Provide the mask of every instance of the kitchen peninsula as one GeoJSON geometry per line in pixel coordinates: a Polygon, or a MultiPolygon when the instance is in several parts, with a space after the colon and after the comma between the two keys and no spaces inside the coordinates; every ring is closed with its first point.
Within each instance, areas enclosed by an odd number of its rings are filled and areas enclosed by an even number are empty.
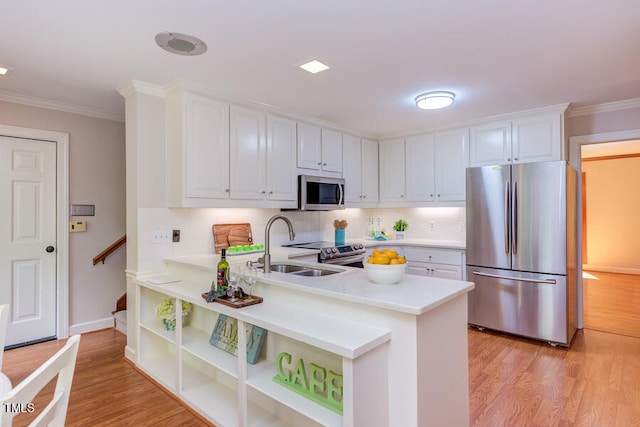
{"type": "MultiPolygon", "coordinates": [[[[136,365],[205,417],[220,426],[282,425],[389,426],[468,425],[467,294],[474,286],[468,282],[408,275],[397,285],[375,285],[368,281],[362,269],[314,264],[340,272],[322,277],[307,277],[277,272],[260,275],[252,293],[264,298],[264,303],[236,309],[217,303],[206,303],[200,294],[208,291],[219,256],[208,254],[167,259],[165,271],[159,274],[140,276],[134,279],[139,305],[133,333],[138,334],[139,347],[136,352],[136,365]],[[154,313],[154,309],[167,295],[193,304],[193,312],[184,324],[178,315],[176,331],[165,331],[154,313]],[[209,344],[209,339],[220,314],[237,320],[237,357],[209,344]],[[334,390],[333,398],[341,401],[339,410],[321,404],[274,381],[274,376],[286,371],[304,387],[318,391],[334,390]],[[246,325],[253,325],[266,330],[266,337],[258,363],[248,363],[246,355],[246,325]]],[[[304,250],[282,249],[274,254],[274,260],[295,264],[289,257],[305,256],[304,250]]],[[[240,263],[256,257],[242,254],[230,261],[240,263]]]]}

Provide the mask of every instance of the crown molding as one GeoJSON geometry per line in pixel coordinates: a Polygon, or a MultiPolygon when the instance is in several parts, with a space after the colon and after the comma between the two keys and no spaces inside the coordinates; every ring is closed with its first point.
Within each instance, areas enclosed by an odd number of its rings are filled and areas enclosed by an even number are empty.
{"type": "Polygon", "coordinates": [[[25,105],[35,107],[54,110],[108,120],[124,122],[124,115],[117,114],[101,110],[79,105],[50,100],[42,98],[19,94],[10,92],[0,91],[0,101],[25,105]]]}
{"type": "Polygon", "coordinates": [[[568,117],[575,117],[615,111],[638,108],[640,108],[640,98],[634,98],[636,99],[631,99],[606,103],[580,107],[574,107],[568,117]]]}

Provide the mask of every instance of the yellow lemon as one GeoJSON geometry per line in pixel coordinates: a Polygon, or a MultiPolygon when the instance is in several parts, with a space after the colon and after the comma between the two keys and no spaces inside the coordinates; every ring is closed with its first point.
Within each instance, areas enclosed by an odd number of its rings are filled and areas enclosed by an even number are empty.
{"type": "Polygon", "coordinates": [[[374,257],[373,263],[376,264],[389,264],[390,260],[389,257],[383,254],[382,254],[374,257]]]}
{"type": "Polygon", "coordinates": [[[399,256],[396,258],[398,262],[398,264],[405,264],[406,262],[406,258],[403,256],[399,256]]]}
{"type": "Polygon", "coordinates": [[[398,258],[394,258],[390,260],[389,264],[392,265],[397,265],[402,264],[399,260],[398,258]]]}
{"type": "Polygon", "coordinates": [[[398,254],[396,250],[390,249],[385,249],[383,253],[389,257],[391,259],[397,258],[398,256],[398,254]]]}
{"type": "Polygon", "coordinates": [[[372,256],[370,256],[367,261],[367,263],[372,263],[373,265],[374,261],[374,257],[372,256]]]}
{"type": "Polygon", "coordinates": [[[378,249],[374,249],[372,253],[373,258],[374,257],[382,254],[384,253],[382,251],[378,249]]]}

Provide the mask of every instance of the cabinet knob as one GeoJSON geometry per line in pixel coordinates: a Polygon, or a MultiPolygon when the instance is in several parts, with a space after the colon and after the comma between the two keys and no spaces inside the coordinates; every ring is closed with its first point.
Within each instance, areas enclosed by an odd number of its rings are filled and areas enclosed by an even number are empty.
{"type": "Polygon", "coordinates": [[[435,195],[431,194],[430,193],[430,197],[433,197],[435,195]]]}
{"type": "Polygon", "coordinates": [[[322,165],[322,162],[318,162],[317,165],[320,166],[322,165]]]}
{"type": "Polygon", "coordinates": [[[273,194],[273,191],[269,191],[268,194],[271,195],[273,194]]]}
{"type": "Polygon", "coordinates": [[[517,156],[516,158],[515,156],[514,161],[518,161],[519,160],[517,156]]]}
{"type": "Polygon", "coordinates": [[[404,195],[402,194],[401,193],[400,198],[404,198],[404,195]]]}
{"type": "Polygon", "coordinates": [[[324,166],[328,165],[327,164],[326,162],[321,164],[324,166]]]}
{"type": "Polygon", "coordinates": [[[440,198],[441,196],[441,194],[437,194],[437,197],[440,198]]]}
{"type": "Polygon", "coordinates": [[[265,194],[266,192],[267,191],[263,190],[262,189],[261,194],[265,194]]]}
{"type": "Polygon", "coordinates": [[[366,195],[362,195],[361,198],[364,199],[366,198],[366,195]]]}
{"type": "Polygon", "coordinates": [[[511,161],[511,157],[510,159],[509,157],[505,160],[510,161],[511,161]]]}
{"type": "Polygon", "coordinates": [[[230,192],[229,188],[228,188],[224,190],[227,194],[228,193],[230,192]]]}

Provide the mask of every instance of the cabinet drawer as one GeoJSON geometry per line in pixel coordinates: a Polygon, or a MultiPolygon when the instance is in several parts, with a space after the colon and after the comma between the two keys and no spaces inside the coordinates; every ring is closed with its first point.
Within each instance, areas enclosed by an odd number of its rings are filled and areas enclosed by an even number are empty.
{"type": "Polygon", "coordinates": [[[462,265],[462,252],[455,250],[433,249],[429,248],[409,247],[404,247],[404,255],[408,261],[413,261],[433,263],[448,264],[460,266],[462,265]]]}

